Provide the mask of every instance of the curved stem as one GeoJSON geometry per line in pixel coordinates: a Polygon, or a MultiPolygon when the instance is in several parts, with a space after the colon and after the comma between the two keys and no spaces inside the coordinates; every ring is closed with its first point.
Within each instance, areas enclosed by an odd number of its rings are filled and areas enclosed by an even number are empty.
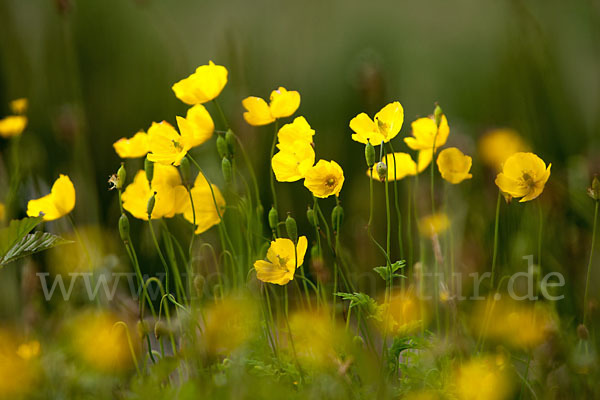
{"type": "Polygon", "coordinates": [[[585,325],[587,321],[588,296],[589,283],[593,256],[596,236],[596,232],[598,216],[600,201],[595,201],[594,224],[593,222],[592,240],[590,254],[587,270],[585,287],[584,296],[583,319],[583,324],[585,325]]]}

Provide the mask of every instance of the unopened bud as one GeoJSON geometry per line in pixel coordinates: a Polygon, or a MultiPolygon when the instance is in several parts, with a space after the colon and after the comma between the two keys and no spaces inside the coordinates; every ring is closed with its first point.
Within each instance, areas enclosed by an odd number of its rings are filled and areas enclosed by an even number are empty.
{"type": "Polygon", "coordinates": [[[227,157],[223,157],[221,166],[222,168],[222,172],[225,182],[229,184],[232,180],[232,165],[230,161],[227,157]]]}
{"type": "Polygon", "coordinates": [[[289,238],[295,243],[297,242],[298,236],[297,229],[297,225],[295,219],[289,215],[288,215],[285,222],[286,230],[289,238]]]}
{"type": "Polygon", "coordinates": [[[144,168],[148,182],[151,184],[154,174],[154,163],[147,158],[149,157],[146,157],[144,163],[144,168]]]}
{"type": "Polygon", "coordinates": [[[196,275],[193,280],[193,284],[198,296],[202,296],[204,288],[205,280],[205,278],[201,275],[196,275]]]}
{"type": "Polygon", "coordinates": [[[375,163],[375,156],[376,158],[374,146],[368,141],[365,147],[365,157],[368,168],[372,168],[375,163]]]}
{"type": "Polygon", "coordinates": [[[332,223],[334,230],[337,232],[341,226],[343,222],[344,216],[344,211],[342,207],[338,203],[334,208],[331,215],[332,223]]]}
{"type": "Polygon", "coordinates": [[[223,135],[219,135],[216,142],[218,154],[220,158],[225,158],[228,154],[228,148],[226,140],[224,136],[223,135]]]}
{"type": "Polygon", "coordinates": [[[169,328],[165,322],[164,324],[164,322],[160,320],[155,323],[154,330],[154,332],[156,339],[159,339],[160,337],[168,335],[170,333],[169,328]]]}
{"type": "Polygon", "coordinates": [[[314,210],[312,208],[308,207],[306,215],[309,223],[310,223],[311,226],[316,227],[316,223],[315,214],[314,210]]]}
{"type": "Polygon", "coordinates": [[[279,221],[278,214],[277,210],[273,207],[269,210],[268,216],[268,220],[269,226],[272,231],[276,231],[279,221]]]}
{"type": "Polygon", "coordinates": [[[440,126],[443,114],[443,112],[441,108],[437,103],[434,110],[434,119],[437,127],[439,127],[440,126]]]}
{"type": "Polygon", "coordinates": [[[591,187],[589,188],[588,189],[588,193],[591,198],[597,201],[600,201],[600,180],[598,176],[594,176],[591,187]]]}
{"type": "Polygon", "coordinates": [[[364,346],[364,339],[360,336],[356,335],[358,336],[354,336],[352,341],[353,341],[354,346],[358,347],[360,348],[364,346]]]}
{"type": "Polygon", "coordinates": [[[191,175],[190,163],[188,158],[184,157],[181,161],[179,167],[179,169],[183,184],[187,187],[188,187],[192,184],[191,175]]]}
{"type": "Polygon", "coordinates": [[[126,170],[123,163],[121,163],[121,165],[118,170],[117,173],[117,178],[115,186],[116,186],[117,190],[122,190],[126,182],[126,170]]]}
{"type": "Polygon", "coordinates": [[[588,340],[589,336],[589,332],[587,328],[584,324],[580,324],[577,328],[577,333],[578,337],[582,340],[588,340]]]}
{"type": "Polygon", "coordinates": [[[376,171],[378,176],[381,181],[383,181],[387,180],[387,173],[388,169],[386,164],[383,162],[379,162],[376,166],[376,171]]]}
{"type": "Polygon", "coordinates": [[[233,157],[235,150],[235,145],[236,141],[235,136],[232,130],[228,129],[225,135],[225,138],[227,146],[228,151],[231,157],[232,155],[233,157]]]}
{"type": "Polygon", "coordinates": [[[150,221],[152,213],[155,206],[156,198],[156,192],[154,192],[152,196],[148,201],[147,206],[147,210],[148,218],[150,221]]]}
{"type": "Polygon", "coordinates": [[[124,242],[128,241],[130,236],[130,227],[128,217],[124,213],[120,216],[118,224],[119,231],[121,238],[124,242]]]}

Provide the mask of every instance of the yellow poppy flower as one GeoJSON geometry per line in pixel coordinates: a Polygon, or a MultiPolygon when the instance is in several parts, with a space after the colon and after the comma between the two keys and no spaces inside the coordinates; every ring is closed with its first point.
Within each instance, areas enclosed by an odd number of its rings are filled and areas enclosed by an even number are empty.
{"type": "Polygon", "coordinates": [[[293,182],[304,178],[307,170],[313,166],[315,161],[315,153],[311,144],[301,140],[297,140],[292,147],[290,146],[274,155],[271,162],[272,168],[278,182],[293,182]]]}
{"type": "Polygon", "coordinates": [[[148,201],[156,191],[155,204],[152,213],[152,219],[166,218],[170,218],[179,213],[183,212],[185,202],[188,196],[187,190],[182,184],[179,173],[175,167],[156,164],[154,166],[154,174],[151,187],[148,181],[145,172],[141,170],[137,172],[132,183],[128,185],[122,195],[123,208],[136,218],[144,220],[148,220],[147,207],[148,201]]]}
{"type": "Polygon", "coordinates": [[[375,116],[373,120],[365,113],[359,114],[350,121],[349,126],[356,133],[352,134],[352,140],[365,144],[369,141],[374,146],[381,144],[381,142],[388,142],[398,134],[402,126],[404,119],[404,113],[402,105],[398,102],[393,102],[382,108],[375,116]]]}
{"type": "Polygon", "coordinates": [[[26,116],[14,115],[12,116],[8,116],[0,119],[0,136],[4,138],[8,138],[18,136],[23,132],[27,125],[28,120],[26,116]]]}
{"type": "Polygon", "coordinates": [[[113,147],[120,158],[136,158],[143,157],[149,152],[148,136],[145,132],[139,131],[131,138],[122,138],[117,141],[113,143],[113,147]]]}
{"type": "Polygon", "coordinates": [[[307,248],[307,237],[301,236],[298,240],[297,246],[289,239],[283,238],[279,238],[274,241],[272,241],[267,253],[267,261],[263,260],[259,260],[254,263],[254,267],[257,272],[257,278],[262,281],[280,285],[284,285],[294,278],[295,269],[302,265],[307,248]]]}
{"type": "Polygon", "coordinates": [[[517,198],[521,197],[520,202],[530,201],[538,197],[543,191],[546,183],[550,175],[551,163],[547,168],[543,160],[533,153],[526,153],[520,152],[512,155],[504,163],[502,172],[497,175],[495,182],[502,192],[504,192],[513,197],[517,198]]]}
{"type": "Polygon", "coordinates": [[[472,164],[472,157],[465,155],[457,148],[452,147],[442,150],[438,156],[437,161],[438,168],[443,179],[453,184],[457,184],[463,181],[463,180],[472,178],[472,176],[469,172],[472,164]]]}
{"type": "MultiPolygon", "coordinates": [[[[432,158],[420,154],[426,152],[425,151],[419,152],[419,161],[417,165],[409,154],[401,152],[391,153],[386,154],[382,162],[388,166],[387,173],[387,177],[388,181],[400,180],[408,176],[413,176],[423,171],[428,165],[432,158]],[[396,171],[394,171],[395,165],[397,165],[396,171]]],[[[376,168],[373,168],[373,179],[376,179],[380,181],[385,181],[385,177],[379,175],[376,168]]],[[[370,176],[370,171],[367,169],[367,175],[370,176]]]]}
{"type": "Polygon", "coordinates": [[[194,73],[174,84],[172,88],[177,98],[189,105],[202,104],[210,101],[218,97],[227,82],[228,72],[224,66],[216,65],[210,60],[208,65],[199,66],[194,73]]]}
{"type": "Polygon", "coordinates": [[[332,195],[338,196],[342,188],[344,181],[343,169],[334,161],[319,160],[316,165],[306,171],[305,176],[304,186],[308,188],[315,197],[324,198],[328,197],[332,195]]]}
{"type": "Polygon", "coordinates": [[[459,366],[452,381],[458,399],[465,400],[502,400],[511,398],[512,387],[512,383],[507,374],[501,367],[497,365],[495,359],[490,357],[472,359],[459,366]]]}
{"type": "Polygon", "coordinates": [[[26,98],[21,98],[13,100],[9,103],[9,105],[12,112],[12,113],[20,115],[24,114],[27,111],[28,107],[28,99],[26,98]]]}
{"type": "Polygon", "coordinates": [[[408,147],[414,150],[434,150],[434,141],[435,143],[435,151],[446,143],[449,133],[449,126],[445,115],[442,115],[440,123],[439,130],[433,117],[420,118],[411,123],[412,131],[412,137],[403,138],[408,147]]]}
{"type": "MultiPolygon", "coordinates": [[[[178,166],[183,158],[186,156],[187,152],[191,147],[191,141],[187,136],[182,136],[176,131],[174,127],[165,121],[159,123],[154,122],[148,130],[148,140],[149,150],[148,159],[153,162],[168,165],[173,165],[178,166]]],[[[191,133],[191,130],[186,130],[186,133],[191,133]]]]}
{"type": "Polygon", "coordinates": [[[412,290],[407,291],[397,291],[390,296],[390,299],[377,306],[376,313],[376,320],[379,322],[378,327],[384,332],[390,333],[394,335],[408,334],[417,330],[426,323],[427,316],[424,305],[412,290]]]}
{"type": "Polygon", "coordinates": [[[4,204],[2,203],[0,203],[0,222],[3,222],[6,216],[6,208],[4,204]]]}
{"type": "Polygon", "coordinates": [[[195,147],[200,145],[209,140],[212,136],[215,128],[214,123],[209,113],[203,105],[197,104],[188,110],[185,119],[177,115],[177,123],[183,137],[188,138],[190,147],[195,147]]]}
{"type": "Polygon", "coordinates": [[[194,223],[194,213],[195,211],[196,234],[200,234],[211,228],[211,227],[220,223],[219,213],[223,216],[225,212],[226,206],[225,200],[217,186],[213,184],[209,187],[209,184],[203,175],[199,173],[191,190],[193,202],[193,209],[187,192],[183,205],[182,212],[185,219],[191,223],[194,223]],[[215,205],[215,199],[219,209],[218,213],[215,205]],[[214,201],[211,191],[211,186],[214,194],[214,201]]]}
{"type": "Polygon", "coordinates": [[[243,115],[247,123],[253,126],[260,126],[269,124],[273,122],[277,119],[291,116],[298,108],[301,100],[299,92],[295,91],[287,91],[284,87],[280,87],[276,90],[272,91],[269,105],[264,99],[253,96],[248,97],[242,101],[243,107],[247,110],[243,115]]]}
{"type": "Polygon", "coordinates": [[[447,230],[450,226],[450,221],[448,217],[445,213],[438,213],[422,217],[419,221],[418,227],[421,234],[426,237],[431,238],[442,233],[447,230]]]}
{"type": "Polygon", "coordinates": [[[22,337],[11,331],[3,330],[0,330],[0,377],[0,398],[5,399],[21,399],[29,397],[28,395],[39,385],[42,372],[36,356],[30,357],[19,349],[25,344],[19,344],[22,337]]]}
{"type": "Polygon", "coordinates": [[[481,161],[490,167],[498,170],[502,170],[502,164],[512,155],[518,152],[525,152],[529,151],[529,147],[516,131],[509,129],[497,129],[484,134],[479,141],[478,149],[481,161]]]}
{"type": "Polygon", "coordinates": [[[307,143],[312,143],[315,132],[310,126],[304,117],[300,116],[295,118],[293,122],[286,124],[280,128],[277,134],[278,138],[278,143],[277,147],[281,150],[291,147],[293,148],[298,140],[307,143]]]}
{"type": "Polygon", "coordinates": [[[51,193],[38,199],[30,200],[27,207],[27,215],[31,217],[38,217],[42,212],[44,221],[51,221],[62,217],[70,213],[74,208],[76,200],[76,194],[73,184],[68,176],[60,174],[59,178],[55,181],[51,189],[51,193]]]}

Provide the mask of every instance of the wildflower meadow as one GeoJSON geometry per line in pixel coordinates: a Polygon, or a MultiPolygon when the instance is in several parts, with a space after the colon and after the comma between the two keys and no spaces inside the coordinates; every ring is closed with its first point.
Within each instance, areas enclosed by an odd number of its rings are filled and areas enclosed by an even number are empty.
{"type": "Polygon", "coordinates": [[[413,400],[600,399],[598,357],[600,264],[599,241],[600,176],[598,4],[513,1],[487,5],[477,2],[384,2],[367,5],[342,2],[271,4],[135,1],[1,1],[0,7],[0,399],[408,399],[413,400]],[[331,14],[331,24],[314,18],[331,14]]]}

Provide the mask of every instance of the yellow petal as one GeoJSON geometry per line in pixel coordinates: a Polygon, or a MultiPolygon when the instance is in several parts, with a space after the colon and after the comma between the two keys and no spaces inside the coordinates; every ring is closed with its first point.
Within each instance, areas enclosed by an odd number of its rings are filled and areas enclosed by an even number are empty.
{"type": "Polygon", "coordinates": [[[384,137],[384,141],[387,143],[396,136],[400,132],[404,119],[404,113],[402,105],[398,102],[393,102],[382,108],[375,116],[374,121],[380,132],[384,137]]]}
{"type": "Polygon", "coordinates": [[[464,155],[459,149],[452,147],[453,148],[448,148],[441,151],[437,159],[438,168],[442,178],[453,184],[457,184],[466,179],[469,179],[473,176],[469,173],[472,163],[471,157],[464,155]]]}
{"type": "Polygon", "coordinates": [[[198,146],[209,140],[212,136],[214,131],[214,123],[210,115],[204,106],[199,103],[188,110],[185,119],[181,117],[177,116],[177,123],[182,136],[192,148],[198,146]]]}
{"type": "Polygon", "coordinates": [[[186,78],[174,84],[172,88],[176,96],[182,101],[190,105],[201,104],[205,103],[214,99],[220,94],[227,82],[228,71],[224,66],[216,65],[210,60],[208,65],[199,66],[193,74],[186,78]]]}
{"type": "Polygon", "coordinates": [[[304,185],[311,191],[314,196],[321,198],[325,198],[334,195],[339,195],[344,182],[344,177],[342,168],[334,161],[329,162],[324,160],[320,160],[317,164],[308,170],[305,175],[304,185]]]}
{"type": "Polygon", "coordinates": [[[275,118],[282,118],[290,116],[298,109],[301,100],[299,92],[295,91],[287,91],[284,87],[280,87],[271,93],[270,100],[270,109],[271,115],[275,118]]]}
{"type": "Polygon", "coordinates": [[[28,201],[27,215],[33,217],[38,216],[43,212],[45,221],[55,220],[71,212],[75,206],[76,198],[75,188],[69,177],[61,174],[52,186],[51,193],[38,199],[28,201]]]}
{"type": "Polygon", "coordinates": [[[116,152],[120,158],[135,158],[144,157],[148,153],[149,149],[148,141],[148,137],[146,133],[142,131],[135,134],[132,138],[122,138],[115,142],[113,146],[116,152]]]}
{"type": "Polygon", "coordinates": [[[295,118],[293,122],[286,124],[280,128],[277,134],[279,142],[277,146],[280,150],[284,150],[287,147],[293,147],[295,142],[299,141],[303,141],[307,143],[312,143],[315,132],[310,126],[304,117],[300,116],[295,118]]]}
{"type": "Polygon", "coordinates": [[[499,129],[488,132],[479,139],[478,149],[482,162],[497,170],[501,170],[504,162],[512,155],[518,152],[524,152],[528,151],[528,146],[516,131],[509,129],[499,129]]]}
{"type": "MultiPolygon", "coordinates": [[[[151,189],[146,177],[145,171],[141,170],[136,173],[136,174],[132,183],[126,187],[122,195],[123,208],[136,218],[143,220],[148,220],[147,209],[148,202],[152,195],[151,189]]],[[[153,210],[153,217],[155,217],[157,210],[153,210]]]]}
{"type": "Polygon", "coordinates": [[[28,119],[24,116],[17,115],[13,116],[8,116],[0,120],[0,137],[8,138],[20,135],[23,132],[27,125],[28,119]]]}
{"type": "Polygon", "coordinates": [[[21,98],[11,101],[9,105],[12,112],[12,113],[22,115],[20,114],[24,114],[27,111],[28,107],[28,99],[26,98],[21,98]]]}
{"type": "Polygon", "coordinates": [[[293,182],[302,179],[307,170],[314,165],[315,157],[315,152],[311,145],[303,141],[296,141],[294,146],[290,146],[285,150],[280,151],[274,155],[271,163],[276,179],[281,182],[293,182]]]}
{"type": "Polygon", "coordinates": [[[269,124],[275,121],[275,118],[271,115],[271,111],[268,104],[266,103],[264,99],[254,96],[250,96],[243,100],[242,103],[243,107],[247,110],[243,115],[247,123],[253,126],[260,126],[269,124]]]}
{"type": "Polygon", "coordinates": [[[220,191],[216,185],[209,185],[203,175],[199,174],[195,181],[194,186],[191,190],[193,205],[188,199],[184,208],[183,214],[185,219],[191,223],[195,223],[197,227],[195,233],[200,234],[211,228],[211,227],[220,223],[219,212],[222,217],[225,212],[225,200],[220,191]],[[218,212],[215,204],[215,200],[218,207],[218,212]]]}
{"type": "Polygon", "coordinates": [[[425,150],[421,150],[418,152],[417,161],[417,172],[420,173],[424,171],[430,164],[433,158],[432,153],[433,155],[433,153],[432,149],[427,149],[425,150]]]}
{"type": "Polygon", "coordinates": [[[190,143],[179,135],[173,126],[164,121],[160,123],[153,123],[148,130],[148,138],[149,150],[148,159],[154,162],[167,165],[179,165],[182,159],[191,147],[190,143]]]}
{"type": "Polygon", "coordinates": [[[0,203],[0,222],[3,222],[5,220],[6,216],[6,208],[4,204],[2,203],[0,203]]]}
{"type": "Polygon", "coordinates": [[[257,273],[257,279],[262,280],[260,281],[281,285],[286,285],[290,280],[290,272],[278,265],[263,260],[259,260],[254,263],[254,267],[257,273]]]}
{"type": "Polygon", "coordinates": [[[355,132],[352,136],[352,139],[358,142],[365,144],[369,141],[373,146],[379,145],[385,138],[380,132],[375,122],[365,113],[361,113],[352,119],[349,124],[350,128],[355,132]]]}

